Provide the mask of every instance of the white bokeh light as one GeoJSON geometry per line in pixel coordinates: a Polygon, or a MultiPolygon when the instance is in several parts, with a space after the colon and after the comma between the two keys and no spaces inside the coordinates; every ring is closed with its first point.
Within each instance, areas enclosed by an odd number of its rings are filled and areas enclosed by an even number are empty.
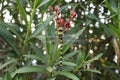
{"type": "Polygon", "coordinates": [[[6,8],[3,12],[4,16],[3,14],[4,20],[6,22],[11,22],[12,18],[13,18],[11,14],[10,16],[10,13],[6,8]]]}
{"type": "Polygon", "coordinates": [[[45,12],[43,15],[43,20],[44,22],[47,18],[47,14],[45,12]]]}
{"type": "Polygon", "coordinates": [[[34,59],[32,62],[32,65],[35,66],[37,65],[37,60],[34,59]]]}
{"type": "Polygon", "coordinates": [[[73,0],[65,0],[65,2],[69,3],[73,0]]]}
{"type": "Polygon", "coordinates": [[[89,51],[90,54],[93,54],[94,52],[91,48],[89,51]]]}

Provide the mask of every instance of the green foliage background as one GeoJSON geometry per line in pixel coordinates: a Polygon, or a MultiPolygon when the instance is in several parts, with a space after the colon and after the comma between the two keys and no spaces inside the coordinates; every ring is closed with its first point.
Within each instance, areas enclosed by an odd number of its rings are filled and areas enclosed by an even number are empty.
{"type": "Polygon", "coordinates": [[[118,0],[71,0],[70,2],[66,2],[66,0],[0,0],[0,79],[3,80],[72,80],[120,80],[119,70],[120,71],[119,63],[120,65],[120,49],[119,51],[120,39],[120,1],[118,0]],[[57,5],[60,6],[63,18],[67,19],[69,15],[70,8],[76,11],[78,15],[76,19],[72,22],[74,25],[69,31],[65,32],[64,37],[63,54],[63,71],[58,70],[59,59],[58,36],[56,32],[54,17],[53,16],[48,9],[48,5],[53,7],[57,5]],[[46,14],[47,18],[44,20],[46,14]],[[115,59],[117,55],[118,59],[115,59]],[[34,60],[36,63],[33,64],[34,60]]]}

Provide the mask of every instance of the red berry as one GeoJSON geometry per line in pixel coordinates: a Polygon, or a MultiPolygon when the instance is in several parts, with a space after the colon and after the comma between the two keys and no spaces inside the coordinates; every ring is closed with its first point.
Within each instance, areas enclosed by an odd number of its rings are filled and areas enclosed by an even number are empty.
{"type": "Polygon", "coordinates": [[[57,13],[59,9],[59,7],[57,6],[55,6],[54,9],[57,13]]]}
{"type": "Polygon", "coordinates": [[[67,21],[65,24],[66,29],[67,28],[70,28],[70,21],[67,21]]]}

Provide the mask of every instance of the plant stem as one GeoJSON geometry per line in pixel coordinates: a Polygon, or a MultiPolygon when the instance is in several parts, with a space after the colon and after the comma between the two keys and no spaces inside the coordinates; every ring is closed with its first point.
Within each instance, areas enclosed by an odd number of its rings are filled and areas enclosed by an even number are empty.
{"type": "Polygon", "coordinates": [[[81,67],[84,62],[84,60],[83,60],[78,67],[76,67],[73,71],[73,73],[77,72],[80,67],[81,69],[81,67]]]}
{"type": "MultiPolygon", "coordinates": [[[[20,60],[21,65],[22,67],[23,58],[24,60],[23,56],[25,53],[28,47],[28,42],[31,31],[31,26],[34,16],[35,11],[36,9],[35,4],[34,4],[31,14],[30,20],[27,27],[27,30],[24,42],[22,50],[22,54],[20,60]]],[[[29,78],[28,74],[25,74],[25,78],[28,80],[29,80],[29,78]]]]}
{"type": "Polygon", "coordinates": [[[73,72],[74,73],[78,71],[78,69],[80,69],[83,65],[87,58],[88,58],[89,54],[87,54],[87,55],[83,61],[79,64],[79,66],[74,69],[73,72]]]}
{"type": "Polygon", "coordinates": [[[31,25],[34,17],[34,13],[36,9],[35,10],[35,6],[34,4],[33,10],[32,10],[30,19],[27,29],[26,37],[25,38],[22,51],[22,55],[20,61],[21,59],[21,64],[23,60],[23,55],[24,55],[26,50],[28,46],[28,41],[31,30],[31,25]]]}

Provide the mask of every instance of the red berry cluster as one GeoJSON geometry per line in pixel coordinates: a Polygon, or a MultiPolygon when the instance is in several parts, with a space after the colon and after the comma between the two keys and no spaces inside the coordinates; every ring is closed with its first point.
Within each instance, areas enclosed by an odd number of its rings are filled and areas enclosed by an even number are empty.
{"type": "Polygon", "coordinates": [[[65,31],[70,28],[70,21],[72,21],[77,15],[75,11],[71,10],[70,13],[70,18],[66,21],[62,18],[58,16],[61,14],[61,13],[58,6],[53,7],[55,8],[50,7],[48,8],[52,11],[55,11],[56,13],[55,19],[56,23],[56,27],[59,28],[59,27],[63,27],[64,31],[65,31]]]}

